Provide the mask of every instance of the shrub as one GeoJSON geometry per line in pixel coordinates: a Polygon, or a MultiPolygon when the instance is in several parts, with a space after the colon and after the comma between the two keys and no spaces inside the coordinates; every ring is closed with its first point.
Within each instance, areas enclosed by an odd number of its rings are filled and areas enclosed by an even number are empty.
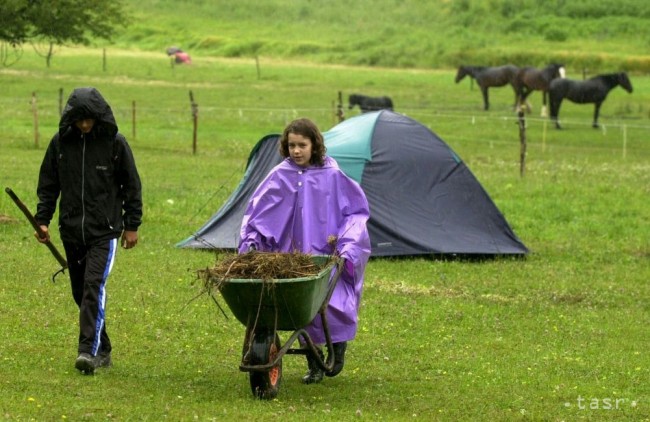
{"type": "Polygon", "coordinates": [[[545,35],[544,37],[546,41],[557,42],[561,42],[566,41],[567,37],[567,33],[562,29],[558,28],[550,28],[545,31],[545,35]]]}

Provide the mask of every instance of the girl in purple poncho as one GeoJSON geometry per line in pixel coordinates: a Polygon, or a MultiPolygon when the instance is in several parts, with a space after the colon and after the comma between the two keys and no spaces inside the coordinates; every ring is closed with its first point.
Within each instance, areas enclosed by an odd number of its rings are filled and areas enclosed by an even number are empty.
{"type": "MultiPolygon", "coordinates": [[[[334,376],[341,372],[348,341],[353,340],[356,334],[365,267],[370,253],[370,242],[366,224],[369,217],[368,202],[360,186],[341,171],[334,159],[325,155],[326,151],[322,134],[310,119],[302,118],[293,121],[285,129],[280,139],[279,150],[285,159],[273,169],[261,183],[251,198],[243,218],[239,248],[240,253],[253,249],[272,252],[300,252],[318,255],[332,255],[332,246],[327,239],[336,236],[336,250],[345,263],[344,269],[328,304],[327,317],[334,350],[334,368],[325,375],[334,376]]],[[[325,374],[311,356],[307,355],[309,370],[302,380],[306,384],[320,382],[325,374]]],[[[305,329],[316,344],[325,344],[325,339],[320,317],[316,316],[305,329]]]]}

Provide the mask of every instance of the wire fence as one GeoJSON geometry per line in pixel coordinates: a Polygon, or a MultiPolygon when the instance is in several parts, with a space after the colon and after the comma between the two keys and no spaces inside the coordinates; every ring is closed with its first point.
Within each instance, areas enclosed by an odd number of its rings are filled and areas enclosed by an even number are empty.
{"type": "MultiPolygon", "coordinates": [[[[325,131],[340,122],[341,117],[350,118],[360,112],[347,110],[345,106],[333,100],[327,107],[304,107],[296,108],[260,106],[250,107],[228,107],[209,104],[191,104],[187,101],[166,105],[142,105],[135,99],[129,104],[114,104],[113,109],[122,131],[136,139],[136,128],[145,128],[153,125],[176,134],[181,133],[184,139],[194,131],[200,133],[203,126],[209,126],[211,133],[215,126],[230,127],[258,126],[276,128],[278,132],[290,121],[298,117],[307,116],[315,120],[325,131]],[[200,117],[194,120],[196,112],[200,117]]],[[[395,110],[422,123],[447,141],[464,142],[473,142],[477,138],[466,134],[467,130],[459,131],[453,130],[460,125],[464,127],[476,127],[476,135],[480,136],[481,142],[510,143],[517,138],[518,115],[486,113],[461,104],[454,108],[442,106],[432,107],[405,106],[395,110]],[[487,130],[489,128],[497,128],[498,132],[487,130]]],[[[11,122],[21,128],[21,134],[25,136],[25,129],[33,125],[35,140],[39,137],[40,126],[49,134],[58,124],[61,107],[61,97],[42,95],[42,99],[6,97],[0,98],[0,118],[5,122],[11,122]]],[[[608,121],[608,116],[603,116],[598,129],[588,134],[598,134],[607,141],[610,148],[621,151],[625,157],[629,146],[645,148],[650,138],[650,122],[643,118],[633,119],[622,119],[614,117],[614,121],[608,121]]],[[[528,114],[525,118],[527,128],[535,131],[535,140],[544,144],[556,129],[549,119],[528,114]]],[[[563,118],[562,123],[571,130],[591,128],[591,120],[575,118],[563,118]]]]}

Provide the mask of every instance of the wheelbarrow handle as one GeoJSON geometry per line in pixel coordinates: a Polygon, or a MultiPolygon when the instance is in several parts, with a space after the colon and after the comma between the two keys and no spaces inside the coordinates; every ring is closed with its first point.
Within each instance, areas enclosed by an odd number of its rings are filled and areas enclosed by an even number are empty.
{"type": "Polygon", "coordinates": [[[344,269],[345,265],[345,259],[337,256],[336,271],[329,284],[328,293],[324,302],[321,307],[321,311],[324,311],[327,307],[340,276],[344,269]]]}

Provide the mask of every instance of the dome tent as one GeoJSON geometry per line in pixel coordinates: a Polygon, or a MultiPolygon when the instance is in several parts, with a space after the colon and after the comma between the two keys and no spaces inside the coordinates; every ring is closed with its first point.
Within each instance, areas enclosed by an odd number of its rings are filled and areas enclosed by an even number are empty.
{"type": "MultiPolygon", "coordinates": [[[[370,218],[368,224],[372,249],[371,256],[397,256],[433,254],[452,255],[526,255],[528,250],[515,234],[492,200],[466,165],[443,140],[422,124],[404,115],[386,110],[356,116],[342,122],[323,134],[328,154],[336,160],[343,171],[360,184],[366,195],[370,206],[370,218]]],[[[236,249],[238,244],[240,226],[248,200],[259,183],[282,158],[277,151],[278,135],[268,135],[261,139],[251,152],[245,173],[239,185],[223,206],[193,235],[181,242],[176,246],[192,248],[236,249]]]]}

